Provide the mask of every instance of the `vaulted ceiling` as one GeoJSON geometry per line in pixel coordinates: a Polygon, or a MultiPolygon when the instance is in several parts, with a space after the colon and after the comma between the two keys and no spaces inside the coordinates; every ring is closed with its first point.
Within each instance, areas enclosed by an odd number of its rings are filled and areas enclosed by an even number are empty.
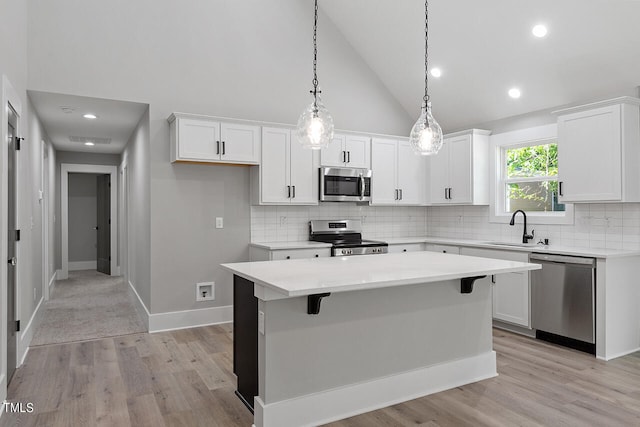
{"type": "MultiPolygon", "coordinates": [[[[435,117],[446,131],[453,131],[500,119],[546,109],[622,95],[636,94],[640,82],[640,0],[431,0],[429,6],[429,63],[443,70],[442,77],[428,79],[435,117]],[[533,36],[530,29],[540,22],[548,27],[548,36],[541,39],[533,36]],[[522,93],[521,99],[511,99],[506,92],[512,87],[519,87],[522,93]]],[[[424,2],[417,0],[321,0],[320,9],[329,17],[411,117],[417,117],[424,89],[424,2]]]]}

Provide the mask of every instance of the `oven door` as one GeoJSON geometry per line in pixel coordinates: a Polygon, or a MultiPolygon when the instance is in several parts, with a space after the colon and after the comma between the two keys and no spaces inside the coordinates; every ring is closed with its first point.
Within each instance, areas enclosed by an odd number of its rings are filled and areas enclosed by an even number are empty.
{"type": "Polygon", "coordinates": [[[326,168],[320,168],[320,192],[319,201],[337,201],[366,202],[370,201],[371,179],[372,174],[371,170],[366,169],[344,168],[326,168]]]}

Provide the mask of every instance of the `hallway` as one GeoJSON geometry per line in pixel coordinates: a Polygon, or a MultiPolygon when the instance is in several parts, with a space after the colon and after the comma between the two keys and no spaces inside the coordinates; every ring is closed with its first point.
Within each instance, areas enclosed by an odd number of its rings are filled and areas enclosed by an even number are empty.
{"type": "Polygon", "coordinates": [[[57,281],[50,300],[44,303],[42,308],[43,312],[40,322],[36,329],[31,346],[76,342],[145,332],[146,328],[135,309],[135,297],[121,276],[114,277],[105,275],[94,270],[71,271],[68,279],[57,281]]]}

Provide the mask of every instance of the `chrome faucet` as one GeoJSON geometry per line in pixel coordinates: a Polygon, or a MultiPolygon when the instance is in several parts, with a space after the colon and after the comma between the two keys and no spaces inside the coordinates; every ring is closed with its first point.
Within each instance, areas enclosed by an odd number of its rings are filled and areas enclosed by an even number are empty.
{"type": "Polygon", "coordinates": [[[523,232],[522,243],[527,244],[530,240],[534,238],[535,230],[532,230],[531,235],[527,234],[527,222],[526,213],[522,210],[516,210],[513,214],[510,221],[509,225],[514,226],[515,224],[515,218],[516,214],[521,213],[522,213],[524,221],[524,228],[523,232]]]}

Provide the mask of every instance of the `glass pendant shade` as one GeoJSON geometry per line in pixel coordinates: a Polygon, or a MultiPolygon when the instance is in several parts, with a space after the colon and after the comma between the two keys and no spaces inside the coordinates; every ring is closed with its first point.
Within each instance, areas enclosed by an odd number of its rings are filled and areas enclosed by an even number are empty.
{"type": "Polygon", "coordinates": [[[299,141],[303,147],[317,150],[326,147],[332,141],[334,133],[334,126],[332,117],[324,106],[319,96],[317,96],[317,99],[313,102],[303,111],[298,120],[297,127],[297,136],[299,141]]]}
{"type": "Polygon", "coordinates": [[[433,116],[431,110],[431,104],[427,103],[422,109],[419,117],[411,131],[409,140],[416,154],[427,155],[434,155],[439,151],[443,143],[443,137],[441,128],[433,116]]]}

